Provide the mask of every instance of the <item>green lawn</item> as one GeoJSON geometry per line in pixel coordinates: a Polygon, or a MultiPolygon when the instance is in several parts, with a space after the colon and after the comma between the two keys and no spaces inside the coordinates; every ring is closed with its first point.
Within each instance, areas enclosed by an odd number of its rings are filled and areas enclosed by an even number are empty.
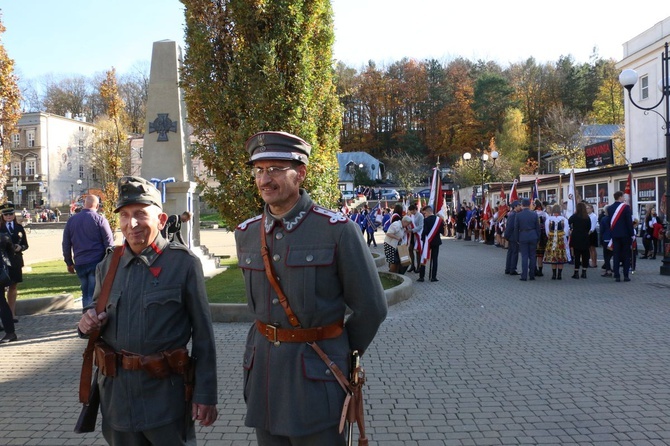
{"type": "MultiPolygon", "coordinates": [[[[24,273],[24,280],[19,286],[18,299],[27,299],[58,295],[65,293],[70,293],[76,297],[80,297],[80,283],[76,274],[69,274],[63,261],[50,261],[29,265],[33,270],[24,273]]],[[[229,267],[227,270],[205,281],[209,299],[211,303],[246,303],[245,286],[243,276],[237,265],[237,258],[222,259],[221,265],[229,267]]],[[[385,289],[395,286],[399,283],[381,276],[382,283],[385,289]]]]}

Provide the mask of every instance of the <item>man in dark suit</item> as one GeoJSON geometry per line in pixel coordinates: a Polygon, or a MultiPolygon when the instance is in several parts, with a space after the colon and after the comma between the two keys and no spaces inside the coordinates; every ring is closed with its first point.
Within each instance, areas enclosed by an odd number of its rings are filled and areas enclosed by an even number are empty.
{"type": "Polygon", "coordinates": [[[630,206],[624,202],[624,195],[622,191],[618,191],[613,194],[615,202],[607,208],[607,215],[611,216],[610,225],[610,231],[612,238],[613,260],[613,274],[616,282],[620,282],[620,266],[623,267],[624,282],[630,282],[629,274],[631,263],[631,251],[632,241],[634,237],[634,231],[632,219],[632,212],[630,206]]]}
{"type": "Polygon", "coordinates": [[[508,240],[508,248],[506,258],[505,274],[518,275],[516,268],[517,266],[519,253],[518,248],[518,241],[516,236],[515,219],[516,215],[521,209],[521,205],[519,201],[516,200],[511,203],[511,208],[507,216],[507,220],[504,235],[503,233],[504,238],[508,240]]]}
{"type": "MultiPolygon", "coordinates": [[[[444,223],[442,219],[433,214],[432,206],[423,206],[422,211],[424,217],[422,237],[423,250],[429,250],[430,272],[430,281],[433,282],[439,281],[436,277],[437,273],[439,251],[439,247],[442,243],[441,238],[444,228],[444,223]]],[[[426,265],[422,263],[419,269],[419,276],[418,282],[423,282],[424,280],[426,265]]],[[[422,254],[422,261],[426,256],[422,254]]]]}
{"type": "Polygon", "coordinates": [[[515,215],[514,222],[519,250],[521,257],[521,276],[520,280],[525,281],[529,278],[531,280],[535,280],[535,256],[540,233],[539,219],[536,213],[530,210],[530,200],[527,198],[522,198],[522,211],[515,215]]]}

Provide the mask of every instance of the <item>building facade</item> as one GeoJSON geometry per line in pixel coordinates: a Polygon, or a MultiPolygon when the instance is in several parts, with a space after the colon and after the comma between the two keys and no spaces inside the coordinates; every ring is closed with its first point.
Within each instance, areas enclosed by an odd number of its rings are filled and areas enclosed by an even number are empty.
{"type": "Polygon", "coordinates": [[[82,117],[62,116],[41,112],[23,113],[17,125],[17,132],[12,135],[11,144],[11,158],[9,168],[9,181],[6,187],[5,196],[14,203],[16,208],[66,207],[86,189],[96,186],[95,170],[90,167],[90,143],[96,127],[82,117]]]}

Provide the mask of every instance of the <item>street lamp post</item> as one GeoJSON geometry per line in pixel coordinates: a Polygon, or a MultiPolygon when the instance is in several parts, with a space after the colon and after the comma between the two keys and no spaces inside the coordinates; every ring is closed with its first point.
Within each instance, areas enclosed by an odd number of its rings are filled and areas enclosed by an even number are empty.
{"type": "Polygon", "coordinates": [[[77,186],[78,184],[79,195],[83,194],[82,193],[82,191],[81,186],[83,182],[80,178],[76,180],[77,186]]]}
{"type": "Polygon", "coordinates": [[[670,194],[668,190],[670,183],[670,94],[669,63],[670,59],[669,46],[667,41],[664,46],[664,51],[661,55],[661,80],[657,83],[662,94],[660,100],[654,105],[650,107],[643,107],[639,105],[633,100],[631,91],[638,79],[638,75],[635,70],[629,69],[623,70],[618,78],[621,84],[628,92],[629,102],[637,108],[646,112],[651,112],[655,113],[663,119],[665,131],[666,161],[666,173],[665,196],[666,203],[665,222],[665,234],[664,253],[660,270],[661,275],[670,275],[670,252],[666,247],[670,227],[668,223],[668,211],[670,211],[670,194]],[[664,103],[665,115],[660,113],[655,109],[664,103]]]}
{"type": "MultiPolygon", "coordinates": [[[[489,158],[489,154],[484,152],[484,146],[480,146],[477,150],[479,157],[481,165],[481,205],[484,206],[484,189],[485,177],[486,163],[489,158]]],[[[490,158],[493,159],[493,163],[495,164],[495,162],[499,156],[499,154],[497,151],[493,150],[490,155],[490,158]]],[[[463,159],[466,161],[472,160],[472,154],[466,151],[463,155],[463,159]]]]}

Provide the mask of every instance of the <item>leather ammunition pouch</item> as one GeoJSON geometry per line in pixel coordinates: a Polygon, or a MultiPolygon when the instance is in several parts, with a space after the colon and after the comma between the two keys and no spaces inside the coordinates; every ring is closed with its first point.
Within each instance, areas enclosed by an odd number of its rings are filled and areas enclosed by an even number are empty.
{"type": "Polygon", "coordinates": [[[116,352],[104,341],[100,340],[95,343],[94,350],[95,361],[101,373],[107,377],[116,377],[118,365],[125,370],[142,370],[154,379],[166,379],[172,374],[183,375],[185,387],[185,400],[190,401],[193,393],[194,379],[194,367],[188,351],[185,347],[174,349],[148,355],[140,355],[126,351],[116,352]]]}
{"type": "Polygon", "coordinates": [[[103,376],[116,377],[117,368],[116,370],[117,363],[117,353],[103,341],[95,341],[94,348],[94,354],[95,362],[103,376]]]}

